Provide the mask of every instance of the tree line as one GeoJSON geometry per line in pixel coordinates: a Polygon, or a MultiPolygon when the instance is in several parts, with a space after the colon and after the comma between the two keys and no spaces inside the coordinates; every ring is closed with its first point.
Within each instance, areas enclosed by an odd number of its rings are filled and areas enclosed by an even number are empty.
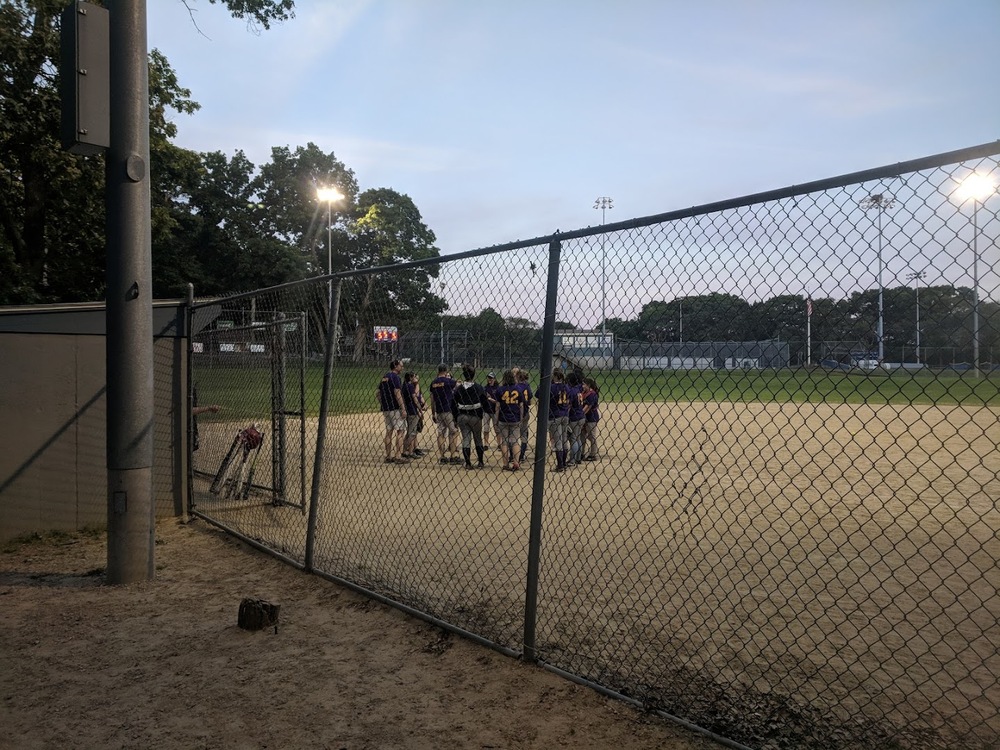
{"type": "MultiPolygon", "coordinates": [[[[190,282],[199,296],[213,296],[270,286],[327,272],[327,242],[331,243],[334,272],[440,257],[435,237],[411,198],[388,187],[360,191],[355,173],[334,155],[313,144],[274,147],[266,164],[253,164],[242,151],[201,153],[177,147],[174,114],[194,114],[199,108],[162,53],[154,49],[149,56],[150,150],[153,291],[155,298],[183,298],[190,282]],[[315,193],[320,186],[335,186],[345,197],[330,205],[331,227],[327,233],[327,207],[315,193]]],[[[64,151],[59,143],[58,18],[66,0],[10,0],[0,5],[0,304],[91,301],[104,298],[106,260],[103,156],[77,156],[64,151]]],[[[718,293],[647,302],[633,319],[610,318],[603,323],[618,339],[645,342],[784,340],[805,361],[806,300],[800,295],[779,295],[753,304],[731,294],[718,293]]],[[[432,264],[401,274],[367,274],[344,285],[342,303],[354,328],[354,351],[362,352],[377,310],[392,310],[396,324],[411,331],[432,331],[441,326],[469,331],[471,350],[484,351],[500,342],[522,351],[534,347],[539,325],[525,318],[505,317],[488,307],[476,315],[446,315],[446,302],[432,290],[438,267],[432,264]]],[[[919,289],[920,347],[927,351],[948,351],[951,359],[971,361],[973,292],[965,287],[933,286],[919,289]]],[[[877,350],[878,291],[866,289],[843,299],[812,299],[811,358],[822,356],[819,342],[843,342],[858,349],[877,350]]],[[[900,286],[883,290],[884,345],[887,359],[913,359],[917,343],[917,290],[900,286]]],[[[293,0],[223,0],[233,15],[265,28],[292,15],[293,0]]],[[[979,305],[981,357],[988,361],[999,348],[996,303],[985,301],[979,305]]]]}
{"type": "MultiPolygon", "coordinates": [[[[411,198],[388,187],[360,191],[355,174],[338,158],[314,145],[273,147],[268,162],[254,165],[242,151],[201,153],[177,147],[174,114],[193,114],[199,107],[160,51],[149,54],[150,156],[153,297],[183,298],[190,282],[199,296],[223,295],[320,275],[327,271],[327,241],[332,247],[332,272],[438,257],[435,237],[411,198]],[[335,187],[345,197],[329,205],[331,226],[327,233],[327,205],[317,200],[318,187],[335,187]]],[[[105,216],[105,168],[103,155],[79,156],[64,151],[59,141],[59,15],[67,0],[10,0],[0,5],[0,305],[103,300],[106,265],[105,216]]],[[[435,267],[409,274],[367,278],[344,288],[345,301],[362,321],[366,310],[388,300],[403,310],[431,315],[444,309],[444,303],[430,292],[435,267]]],[[[234,16],[264,28],[293,15],[293,0],[222,0],[234,16]]]]}
{"type": "MultiPolygon", "coordinates": [[[[776,340],[789,344],[790,364],[802,364],[828,357],[841,359],[878,351],[878,290],[857,291],[844,299],[824,298],[808,299],[800,295],[779,295],[754,303],[734,295],[718,293],[646,302],[633,318],[608,317],[603,326],[616,337],[616,343],[637,342],[653,346],[687,342],[759,341],[776,340]],[[811,355],[806,350],[808,338],[812,345],[811,355]]],[[[940,285],[919,288],[900,286],[883,289],[883,332],[886,361],[916,362],[917,356],[917,322],[919,301],[920,359],[927,364],[946,365],[973,360],[972,289],[940,285]]],[[[470,360],[492,361],[501,344],[523,357],[525,352],[537,351],[541,343],[541,325],[525,318],[505,317],[489,306],[476,315],[444,315],[441,324],[449,330],[465,330],[470,360]]],[[[1000,304],[986,300],[979,305],[981,361],[985,363],[1000,357],[1000,304]]],[[[571,322],[556,321],[556,330],[578,330],[571,322]]]]}

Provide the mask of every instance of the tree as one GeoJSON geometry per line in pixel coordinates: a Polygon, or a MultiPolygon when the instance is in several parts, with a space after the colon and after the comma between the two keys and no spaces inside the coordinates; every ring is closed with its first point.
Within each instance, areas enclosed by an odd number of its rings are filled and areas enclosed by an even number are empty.
{"type": "MultiPolygon", "coordinates": [[[[387,188],[367,190],[358,197],[351,237],[341,261],[349,264],[351,268],[368,268],[439,257],[439,251],[434,245],[435,235],[424,223],[417,207],[408,196],[387,188]]],[[[431,291],[431,277],[436,274],[436,267],[424,266],[383,274],[370,273],[350,280],[342,294],[356,321],[354,352],[355,362],[364,358],[367,333],[377,322],[373,314],[377,311],[390,316],[399,325],[410,323],[419,326],[426,323],[427,316],[435,316],[444,311],[444,301],[431,291]]]]}
{"type": "MultiPolygon", "coordinates": [[[[5,0],[0,6],[0,304],[101,299],[103,295],[106,260],[103,155],[77,156],[62,150],[58,137],[61,118],[57,63],[59,52],[58,18],[67,0],[5,0]]],[[[187,113],[197,108],[170,70],[165,57],[154,51],[150,59],[151,190],[153,194],[154,241],[164,242],[171,232],[169,205],[179,197],[175,191],[165,198],[161,192],[185,187],[196,161],[191,153],[170,147],[169,141],[176,133],[164,114],[168,108],[187,113]]],[[[224,4],[234,16],[264,28],[293,15],[294,0],[208,0],[224,4]]],[[[154,279],[164,266],[154,263],[154,279]]]]}

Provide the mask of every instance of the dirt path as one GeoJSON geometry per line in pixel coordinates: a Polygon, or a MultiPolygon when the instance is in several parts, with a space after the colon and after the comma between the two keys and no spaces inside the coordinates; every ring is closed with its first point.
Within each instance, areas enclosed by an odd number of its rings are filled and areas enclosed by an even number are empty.
{"type": "Polygon", "coordinates": [[[6,625],[1,660],[0,748],[260,748],[660,748],[676,750],[707,750],[720,746],[551,674],[461,639],[250,549],[199,521],[186,525],[164,520],[157,529],[156,581],[121,587],[103,586],[106,549],[104,537],[71,537],[10,546],[0,551],[0,600],[6,625]],[[244,632],[235,625],[239,602],[246,596],[267,598],[282,604],[280,631],[244,632]]]}

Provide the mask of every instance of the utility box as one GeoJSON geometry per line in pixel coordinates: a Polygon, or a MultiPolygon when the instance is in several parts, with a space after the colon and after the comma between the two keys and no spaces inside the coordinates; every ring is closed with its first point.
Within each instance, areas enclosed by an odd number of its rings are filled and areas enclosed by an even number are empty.
{"type": "Polygon", "coordinates": [[[110,146],[110,129],[109,10],[87,2],[75,2],[64,10],[61,16],[61,44],[60,89],[62,109],[61,139],[63,147],[73,153],[85,155],[99,153],[110,146]]]}

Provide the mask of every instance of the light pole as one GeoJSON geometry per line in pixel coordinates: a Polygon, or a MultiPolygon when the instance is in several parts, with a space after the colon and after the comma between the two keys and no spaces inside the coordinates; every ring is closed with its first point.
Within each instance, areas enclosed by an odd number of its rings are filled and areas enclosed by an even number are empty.
{"type": "Polygon", "coordinates": [[[979,304],[979,286],[978,265],[979,261],[978,244],[978,205],[983,202],[992,194],[997,191],[997,184],[993,177],[973,172],[964,179],[955,192],[955,196],[959,199],[960,205],[970,198],[973,202],[973,240],[972,244],[973,254],[973,352],[975,376],[980,377],[979,304]]]}
{"type": "MultiPolygon", "coordinates": [[[[440,363],[445,363],[445,348],[444,325],[444,311],[442,311],[440,322],[440,346],[441,352],[440,363]]],[[[442,298],[443,297],[446,284],[443,278],[443,268],[439,280],[439,285],[442,298]]]]}
{"type": "Polygon", "coordinates": [[[896,203],[890,195],[879,193],[874,193],[861,200],[860,207],[866,211],[874,209],[877,213],[878,241],[878,321],[877,325],[878,355],[879,367],[884,363],[884,327],[883,280],[883,244],[882,215],[884,211],[893,207],[896,203]]]}
{"type": "Polygon", "coordinates": [[[907,279],[915,281],[915,293],[916,297],[915,301],[916,311],[916,364],[920,366],[920,316],[919,293],[919,281],[926,277],[926,271],[915,271],[907,274],[907,279]]]}
{"type": "MultiPolygon", "coordinates": [[[[343,199],[344,195],[337,189],[332,187],[319,187],[317,190],[317,196],[318,200],[327,202],[327,228],[328,232],[327,255],[327,270],[328,274],[332,274],[332,203],[343,199]]],[[[332,278],[328,280],[328,308],[332,316],[333,296],[332,278]]]]}
{"type": "MultiPolygon", "coordinates": [[[[605,245],[606,237],[602,231],[601,240],[601,293],[602,297],[601,308],[601,338],[602,356],[603,358],[607,345],[606,332],[606,275],[605,266],[606,260],[605,245]]],[[[605,223],[606,211],[614,208],[613,199],[606,196],[596,198],[593,208],[601,210],[602,216],[602,228],[605,223]]]]}

